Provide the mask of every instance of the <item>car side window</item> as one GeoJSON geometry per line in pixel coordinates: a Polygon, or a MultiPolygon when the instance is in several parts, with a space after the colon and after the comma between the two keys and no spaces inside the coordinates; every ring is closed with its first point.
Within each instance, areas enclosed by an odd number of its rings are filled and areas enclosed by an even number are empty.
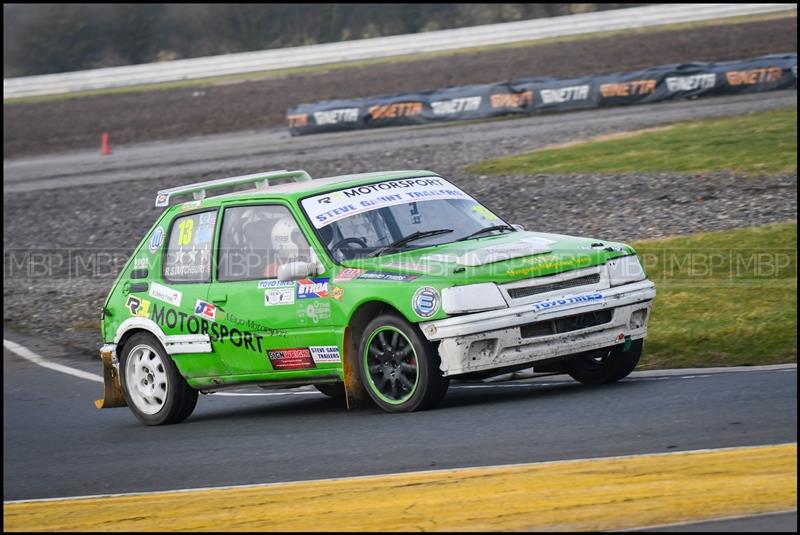
{"type": "Polygon", "coordinates": [[[225,282],[276,278],[278,268],[283,264],[296,261],[311,262],[311,252],[309,244],[291,213],[286,207],[278,205],[253,205],[227,208],[224,210],[219,246],[219,265],[218,280],[225,282]]]}
{"type": "Polygon", "coordinates": [[[173,221],[169,235],[169,240],[165,255],[163,275],[166,280],[173,282],[210,282],[212,245],[217,212],[214,210],[176,217],[173,221]]]}

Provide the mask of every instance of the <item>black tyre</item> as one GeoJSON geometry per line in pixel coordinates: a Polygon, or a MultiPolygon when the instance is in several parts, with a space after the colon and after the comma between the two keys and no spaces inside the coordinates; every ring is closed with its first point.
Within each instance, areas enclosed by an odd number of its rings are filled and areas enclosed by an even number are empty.
{"type": "Polygon", "coordinates": [[[176,366],[155,337],[148,333],[137,333],[127,340],[119,355],[121,385],[126,402],[136,417],[146,425],[160,425],[177,423],[187,418],[194,410],[198,397],[198,391],[190,387],[178,371],[176,366]]]}
{"type": "Polygon", "coordinates": [[[358,369],[361,382],[374,402],[386,412],[408,412],[431,408],[440,402],[447,390],[450,380],[443,376],[440,370],[440,360],[436,347],[423,337],[416,326],[412,325],[397,315],[387,313],[379,316],[367,324],[361,336],[358,353],[358,369]]]}
{"type": "Polygon", "coordinates": [[[315,384],[314,387],[319,391],[329,397],[334,398],[344,398],[345,394],[344,383],[322,383],[320,384],[315,384]]]}
{"type": "Polygon", "coordinates": [[[588,352],[564,361],[564,369],[572,378],[586,385],[598,385],[613,382],[621,379],[630,374],[638,363],[643,349],[643,338],[632,342],[626,351],[625,344],[616,345],[588,352]]]}

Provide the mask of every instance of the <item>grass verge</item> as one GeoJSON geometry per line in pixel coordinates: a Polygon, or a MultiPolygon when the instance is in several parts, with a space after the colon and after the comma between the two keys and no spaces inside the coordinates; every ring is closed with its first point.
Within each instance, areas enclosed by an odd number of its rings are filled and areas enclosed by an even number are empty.
{"type": "Polygon", "coordinates": [[[643,262],[648,278],[656,283],[657,294],[652,311],[644,353],[639,369],[649,369],[777,364],[797,361],[797,221],[750,228],[695,234],[686,236],[632,243],[643,262]]]}
{"type": "Polygon", "coordinates": [[[477,163],[466,167],[469,172],[481,174],[528,175],[547,173],[609,173],[663,171],[696,172],[727,170],[754,176],[797,170],[797,106],[738,116],[676,123],[668,127],[597,139],[566,146],[547,148],[527,153],[477,163]]]}
{"type": "Polygon", "coordinates": [[[684,30],[713,26],[764,21],[792,17],[796,17],[796,10],[791,10],[755,15],[748,15],[691,22],[668,24],[649,27],[571,35],[501,44],[465,48],[449,51],[409,54],[377,59],[345,62],[289,68],[179,81],[92,90],[62,94],[12,98],[4,101],[4,105],[31,104],[43,102],[52,102],[93,96],[188,88],[192,87],[196,88],[278,78],[285,78],[292,75],[309,74],[318,74],[340,69],[359,68],[382,64],[392,64],[426,60],[463,54],[472,54],[503,49],[534,47],[540,45],[587,40],[617,36],[684,30]]]}

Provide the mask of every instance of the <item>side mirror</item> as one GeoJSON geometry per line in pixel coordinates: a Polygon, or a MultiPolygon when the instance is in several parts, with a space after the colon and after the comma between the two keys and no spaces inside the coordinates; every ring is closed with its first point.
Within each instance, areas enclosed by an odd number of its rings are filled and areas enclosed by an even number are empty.
{"type": "Polygon", "coordinates": [[[308,277],[317,273],[316,265],[312,263],[297,261],[299,262],[290,262],[279,266],[277,273],[277,279],[283,281],[296,280],[308,277]]]}
{"type": "Polygon", "coordinates": [[[525,230],[523,226],[524,225],[518,224],[512,224],[511,226],[520,231],[524,231],[525,230]]]}

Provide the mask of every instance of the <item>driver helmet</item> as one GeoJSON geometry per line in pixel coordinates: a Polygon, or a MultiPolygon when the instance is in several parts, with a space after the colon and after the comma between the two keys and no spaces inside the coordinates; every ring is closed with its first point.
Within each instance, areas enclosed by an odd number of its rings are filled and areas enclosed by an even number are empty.
{"type": "Polygon", "coordinates": [[[305,248],[299,228],[290,217],[285,217],[276,222],[272,229],[271,233],[272,245],[280,258],[285,259],[296,258],[299,254],[301,248],[305,248]]]}

